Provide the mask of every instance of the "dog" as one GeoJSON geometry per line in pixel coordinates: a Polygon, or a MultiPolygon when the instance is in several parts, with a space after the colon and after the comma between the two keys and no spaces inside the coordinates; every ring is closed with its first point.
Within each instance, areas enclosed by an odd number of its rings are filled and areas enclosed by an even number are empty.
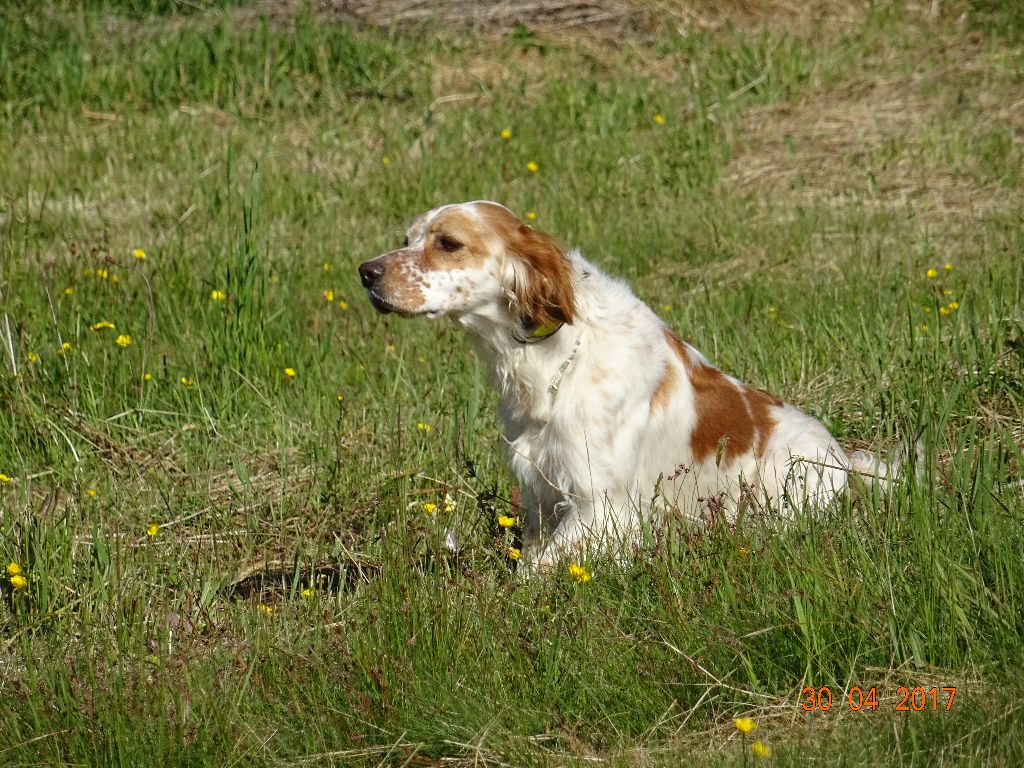
{"type": "Polygon", "coordinates": [[[467,330],[480,356],[488,365],[499,399],[510,463],[521,489],[523,560],[530,568],[549,567],[565,556],[584,556],[593,549],[636,541],[646,516],[669,508],[696,522],[718,514],[731,521],[746,510],[761,510],[788,520],[803,507],[821,511],[847,490],[853,477],[884,478],[890,469],[869,453],[845,452],[821,422],[762,390],[747,385],[722,372],[674,332],[621,281],[605,274],[576,251],[565,251],[551,236],[531,228],[498,202],[476,201],[440,206],[418,217],[408,229],[401,247],[361,264],[357,270],[370,302],[378,312],[403,316],[452,317],[467,330]]]}

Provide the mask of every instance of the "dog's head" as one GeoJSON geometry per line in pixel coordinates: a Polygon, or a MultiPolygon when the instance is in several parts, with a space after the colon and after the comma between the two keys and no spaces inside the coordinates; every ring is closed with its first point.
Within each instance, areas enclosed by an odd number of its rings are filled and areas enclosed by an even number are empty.
{"type": "Polygon", "coordinates": [[[381,313],[395,312],[403,316],[426,315],[430,317],[449,315],[461,319],[474,315],[507,319],[529,330],[573,321],[576,312],[571,260],[550,236],[532,229],[504,207],[494,202],[474,202],[437,207],[416,219],[408,229],[402,247],[359,265],[360,278],[374,307],[381,313]]]}

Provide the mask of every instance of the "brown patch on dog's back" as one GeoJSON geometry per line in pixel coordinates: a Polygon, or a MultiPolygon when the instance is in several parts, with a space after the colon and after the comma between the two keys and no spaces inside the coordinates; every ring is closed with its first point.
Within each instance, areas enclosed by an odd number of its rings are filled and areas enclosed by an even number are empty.
{"type": "Polygon", "coordinates": [[[720,443],[725,440],[723,460],[729,461],[749,451],[753,445],[756,430],[742,390],[719,370],[704,363],[698,363],[691,366],[688,372],[694,393],[694,403],[697,414],[697,422],[691,436],[691,446],[697,460],[704,460],[716,454],[720,443]]]}
{"type": "Polygon", "coordinates": [[[695,457],[701,462],[717,454],[720,445],[725,441],[722,459],[728,461],[738,457],[753,449],[757,456],[762,456],[776,423],[771,413],[772,406],[782,406],[781,401],[765,391],[735,383],[719,370],[691,355],[687,344],[666,329],[665,337],[686,368],[693,391],[697,421],[691,436],[691,447],[695,457]]]}
{"type": "Polygon", "coordinates": [[[650,411],[653,413],[667,409],[673,393],[677,387],[678,379],[678,374],[675,366],[670,359],[667,363],[660,380],[650,399],[650,411]]]}
{"type": "Polygon", "coordinates": [[[744,392],[751,414],[756,432],[755,455],[760,458],[764,453],[769,438],[778,423],[771,413],[771,407],[781,407],[784,403],[773,395],[763,390],[746,385],[744,392]]]}
{"type": "Polygon", "coordinates": [[[686,343],[672,332],[666,328],[663,332],[668,343],[674,350],[684,365],[688,368],[692,365],[686,343]]]}

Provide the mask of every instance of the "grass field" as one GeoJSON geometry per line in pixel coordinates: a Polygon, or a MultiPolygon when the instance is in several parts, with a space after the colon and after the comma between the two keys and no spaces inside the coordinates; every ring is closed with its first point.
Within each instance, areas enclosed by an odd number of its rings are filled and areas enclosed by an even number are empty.
{"type": "Polygon", "coordinates": [[[455,20],[384,30],[315,6],[188,3],[163,0],[24,2],[0,9],[0,559],[18,566],[0,577],[0,762],[13,765],[1024,765],[1024,16],[1012,0],[887,4],[773,2],[624,4],[622,14],[594,27],[475,26],[455,20]],[[849,500],[831,515],[783,530],[667,525],[628,567],[589,561],[590,582],[575,582],[566,569],[529,581],[511,575],[496,515],[512,513],[492,390],[455,325],[379,317],[361,295],[355,265],[395,246],[412,217],[441,202],[495,198],[618,275],[720,367],[821,417],[845,446],[886,450],[921,434],[926,451],[917,473],[888,496],[849,500]],[[832,708],[805,712],[806,688],[831,691],[832,708]],[[465,547],[457,563],[442,556],[448,529],[465,547]],[[735,728],[739,716],[757,722],[750,735],[735,728]],[[874,687],[878,708],[856,705],[874,687]]]}

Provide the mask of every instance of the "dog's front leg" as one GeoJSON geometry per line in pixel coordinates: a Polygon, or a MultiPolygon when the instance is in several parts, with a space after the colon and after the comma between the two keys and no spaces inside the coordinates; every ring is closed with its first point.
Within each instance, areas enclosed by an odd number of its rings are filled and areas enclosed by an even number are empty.
{"type": "Polygon", "coordinates": [[[573,556],[579,557],[590,534],[588,527],[583,524],[580,510],[591,503],[584,499],[564,499],[554,504],[548,514],[553,525],[549,525],[546,534],[539,525],[533,536],[527,536],[526,558],[529,570],[551,570],[561,558],[573,556]]]}
{"type": "Polygon", "coordinates": [[[553,568],[561,559],[580,562],[590,554],[600,551],[616,556],[624,543],[632,541],[638,529],[634,519],[639,519],[633,512],[628,499],[604,498],[596,502],[588,498],[577,496],[557,502],[553,511],[558,522],[549,535],[540,539],[528,552],[532,568],[541,570],[553,568]]]}
{"type": "Polygon", "coordinates": [[[594,526],[586,521],[592,521],[592,504],[589,500],[580,498],[564,499],[547,505],[539,502],[536,515],[527,515],[523,533],[524,545],[520,570],[526,574],[553,570],[559,561],[570,557],[577,561],[583,559],[588,541],[594,537],[594,526]]]}

